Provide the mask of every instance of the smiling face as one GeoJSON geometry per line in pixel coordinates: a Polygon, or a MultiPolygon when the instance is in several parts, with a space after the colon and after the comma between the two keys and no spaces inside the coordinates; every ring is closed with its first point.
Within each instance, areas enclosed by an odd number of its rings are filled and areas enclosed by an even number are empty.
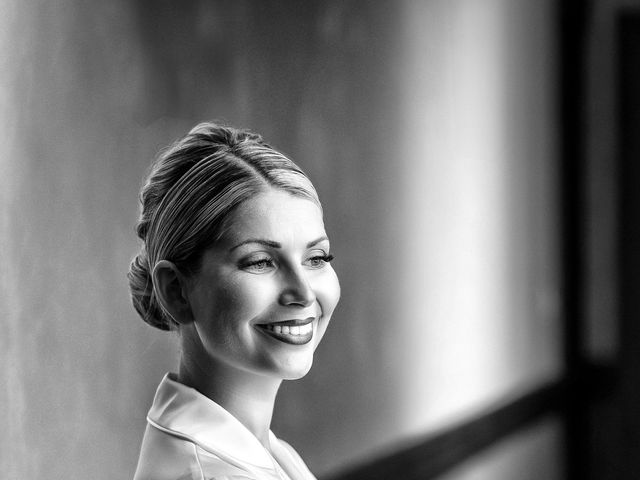
{"type": "Polygon", "coordinates": [[[193,316],[191,345],[197,345],[201,358],[197,361],[204,370],[208,364],[284,379],[293,379],[303,377],[311,367],[314,351],[324,334],[340,295],[339,281],[330,263],[330,248],[319,207],[311,201],[279,190],[268,190],[241,204],[231,216],[222,238],[203,254],[200,271],[189,280],[188,299],[193,316]]]}

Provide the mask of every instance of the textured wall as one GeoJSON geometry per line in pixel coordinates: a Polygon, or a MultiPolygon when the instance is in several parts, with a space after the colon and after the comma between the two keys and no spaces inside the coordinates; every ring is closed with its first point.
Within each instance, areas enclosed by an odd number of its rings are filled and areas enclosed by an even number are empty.
{"type": "Polygon", "coordinates": [[[356,1],[229,1],[203,2],[137,1],[83,2],[76,0],[22,2],[3,0],[0,18],[0,113],[4,188],[0,190],[0,300],[2,308],[0,408],[7,413],[7,426],[0,435],[0,465],[10,478],[128,478],[134,469],[148,405],[163,373],[176,367],[177,353],[172,337],[145,326],[129,305],[125,273],[137,247],[133,227],[137,214],[137,194],[143,173],[157,150],[202,119],[216,118],[254,129],[298,161],[314,180],[322,197],[344,295],[310,376],[282,387],[273,430],[296,445],[315,472],[328,472],[455,419],[558,374],[554,136],[550,1],[540,4],[488,0],[478,9],[476,0],[409,2],[388,3],[356,1]]]}
{"type": "Polygon", "coordinates": [[[2,364],[0,401],[7,425],[0,436],[0,453],[4,478],[127,478],[133,470],[149,393],[157,381],[156,368],[170,368],[176,361],[167,340],[136,322],[128,302],[125,273],[136,246],[132,228],[136,218],[136,198],[142,171],[157,148],[181,126],[178,120],[140,119],[135,116],[147,100],[147,85],[153,80],[145,70],[144,54],[137,40],[136,26],[125,2],[96,2],[90,7],[83,2],[3,2],[2,11],[2,160],[3,179],[1,244],[2,364]]]}

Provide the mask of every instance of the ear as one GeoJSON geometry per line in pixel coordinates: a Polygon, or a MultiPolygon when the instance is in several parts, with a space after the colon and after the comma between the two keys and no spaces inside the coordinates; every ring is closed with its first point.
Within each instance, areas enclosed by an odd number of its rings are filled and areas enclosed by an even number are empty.
{"type": "Polygon", "coordinates": [[[166,312],[180,325],[192,322],[193,316],[187,293],[187,279],[179,270],[174,263],[166,260],[160,260],[154,267],[152,274],[154,289],[157,298],[166,312]]]}

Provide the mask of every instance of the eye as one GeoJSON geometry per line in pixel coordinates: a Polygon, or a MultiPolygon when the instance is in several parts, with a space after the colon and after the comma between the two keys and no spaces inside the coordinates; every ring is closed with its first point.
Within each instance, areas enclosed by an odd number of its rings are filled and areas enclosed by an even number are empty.
{"type": "Polygon", "coordinates": [[[330,254],[324,254],[319,255],[315,255],[306,260],[306,264],[312,268],[321,268],[334,259],[334,256],[330,254]]]}
{"type": "Polygon", "coordinates": [[[255,273],[261,273],[266,272],[271,270],[276,267],[272,258],[266,257],[262,257],[260,258],[250,259],[242,263],[241,266],[242,269],[255,273]]]}

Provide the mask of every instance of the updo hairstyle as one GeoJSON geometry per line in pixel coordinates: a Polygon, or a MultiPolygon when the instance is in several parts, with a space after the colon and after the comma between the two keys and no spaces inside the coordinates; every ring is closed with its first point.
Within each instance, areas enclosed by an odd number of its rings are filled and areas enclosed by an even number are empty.
{"type": "Polygon", "coordinates": [[[287,191],[293,195],[311,200],[321,208],[317,194],[309,179],[295,163],[263,141],[257,134],[212,123],[202,123],[194,128],[184,137],[162,152],[152,165],[140,195],[141,214],[136,227],[137,234],[143,243],[140,251],[131,263],[128,277],[133,305],[144,321],[161,330],[177,329],[178,324],[162,307],[155,294],[151,273],[158,261],[165,260],[173,262],[186,276],[197,272],[203,254],[223,233],[225,222],[237,206],[252,197],[271,188],[287,191]]]}

